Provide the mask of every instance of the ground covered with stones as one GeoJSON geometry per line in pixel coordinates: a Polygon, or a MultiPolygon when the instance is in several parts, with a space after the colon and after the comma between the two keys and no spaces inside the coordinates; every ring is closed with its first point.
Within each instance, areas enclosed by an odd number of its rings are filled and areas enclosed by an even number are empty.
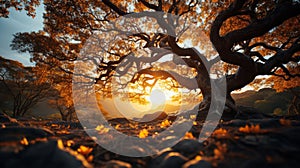
{"type": "MultiPolygon", "coordinates": [[[[52,167],[75,168],[83,167],[130,168],[142,168],[146,167],[153,168],[212,168],[216,167],[221,168],[230,168],[235,167],[244,168],[287,167],[285,168],[298,167],[300,163],[300,116],[294,116],[284,117],[266,116],[258,113],[246,111],[235,116],[234,119],[224,119],[219,121],[217,127],[211,135],[206,139],[200,140],[196,138],[201,130],[204,121],[193,122],[193,128],[174,146],[162,150],[157,154],[153,156],[143,157],[128,157],[119,155],[106,150],[93,141],[97,138],[88,136],[79,122],[68,122],[47,120],[27,119],[17,119],[11,118],[4,114],[0,114],[0,153],[1,167],[8,168],[15,167],[48,168],[52,167]]],[[[174,119],[166,117],[157,119],[153,122],[143,123],[133,122],[123,119],[117,119],[111,120],[110,124],[117,130],[128,135],[143,138],[150,136],[154,136],[165,129],[171,126],[174,119]]],[[[93,128],[108,141],[113,141],[115,136],[109,136],[110,130],[100,125],[93,128]]],[[[163,138],[160,143],[167,143],[168,138],[163,138]]],[[[134,144],[127,148],[135,148],[134,144]]],[[[145,152],[143,149],[137,148],[141,152],[145,152]]],[[[189,121],[188,117],[182,121],[189,121]]]]}

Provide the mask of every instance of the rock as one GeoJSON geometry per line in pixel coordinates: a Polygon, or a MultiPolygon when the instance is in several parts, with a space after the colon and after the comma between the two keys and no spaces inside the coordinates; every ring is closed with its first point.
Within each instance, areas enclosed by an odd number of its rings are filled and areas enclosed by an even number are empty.
{"type": "Polygon", "coordinates": [[[220,126],[224,126],[237,127],[241,127],[246,125],[247,123],[247,121],[238,119],[235,119],[233,120],[221,123],[220,126]]]}
{"type": "MultiPolygon", "coordinates": [[[[83,160],[83,156],[81,157],[77,157],[70,154],[71,149],[70,148],[68,152],[58,147],[58,143],[55,141],[50,141],[46,143],[40,143],[30,146],[26,149],[17,154],[16,155],[15,157],[7,158],[5,162],[3,162],[4,166],[8,168],[12,167],[25,168],[51,168],[55,167],[66,168],[73,168],[92,167],[86,162],[88,161],[83,160]],[[82,159],[77,159],[80,158],[82,159]]],[[[73,153],[75,156],[75,151],[72,151],[73,153]]]]}
{"type": "Polygon", "coordinates": [[[45,124],[45,125],[50,126],[54,124],[59,126],[60,127],[68,128],[72,129],[77,128],[83,129],[83,128],[80,122],[76,121],[50,121],[46,123],[45,124]]]}
{"type": "Polygon", "coordinates": [[[203,148],[203,144],[200,143],[196,140],[189,139],[185,139],[183,140],[178,143],[173,147],[172,147],[175,152],[179,152],[180,153],[184,156],[190,158],[191,158],[195,157],[199,151],[203,148]]]}
{"type": "Polygon", "coordinates": [[[241,138],[240,137],[240,141],[247,145],[255,146],[259,145],[260,141],[259,143],[259,138],[257,136],[253,135],[246,135],[245,137],[241,138]]]}
{"type": "Polygon", "coordinates": [[[257,155],[259,156],[256,156],[250,159],[248,159],[241,165],[239,166],[242,168],[252,168],[254,167],[259,168],[272,167],[272,166],[268,164],[264,157],[257,155]]]}
{"type": "MultiPolygon", "coordinates": [[[[282,127],[282,126],[279,121],[279,119],[270,118],[266,118],[264,119],[248,119],[246,120],[236,119],[226,122],[224,122],[220,125],[223,126],[238,127],[242,127],[246,125],[260,125],[260,128],[275,128],[282,127]]],[[[295,122],[294,122],[292,123],[297,123],[295,122]]]]}
{"type": "Polygon", "coordinates": [[[157,156],[150,161],[148,167],[151,168],[155,168],[162,163],[167,155],[172,152],[168,147],[167,150],[162,152],[157,156]]]}
{"type": "Polygon", "coordinates": [[[148,167],[151,168],[181,168],[181,167],[188,159],[180,154],[181,153],[175,152],[167,152],[169,153],[164,153],[161,155],[165,156],[163,160],[162,161],[160,156],[159,156],[153,160],[155,161],[148,167]],[[160,160],[161,162],[157,161],[160,160]],[[157,159],[159,160],[156,160],[157,159]]]}
{"type": "Polygon", "coordinates": [[[256,109],[252,107],[240,106],[238,106],[239,111],[236,116],[236,118],[245,120],[248,119],[260,119],[269,117],[271,117],[267,115],[256,109]]]}
{"type": "Polygon", "coordinates": [[[233,110],[230,108],[226,106],[225,106],[224,110],[222,114],[221,119],[224,121],[229,121],[235,118],[236,118],[237,114],[238,113],[234,110],[233,110]]]}
{"type": "Polygon", "coordinates": [[[168,154],[165,158],[163,162],[161,163],[160,168],[181,168],[181,167],[188,159],[180,154],[181,153],[174,152],[172,152],[168,154]]]}
{"type": "Polygon", "coordinates": [[[281,127],[279,120],[277,119],[269,118],[271,119],[267,118],[265,119],[252,119],[248,120],[249,124],[248,125],[252,124],[253,125],[260,125],[261,128],[274,128],[281,127]]]}
{"type": "Polygon", "coordinates": [[[117,160],[112,160],[108,162],[107,162],[105,166],[103,167],[106,168],[130,168],[132,167],[129,163],[117,160]]]}
{"type": "Polygon", "coordinates": [[[130,122],[127,118],[114,118],[107,121],[110,123],[115,124],[126,124],[130,122]]]}
{"type": "Polygon", "coordinates": [[[197,160],[193,160],[189,161],[182,166],[182,168],[212,168],[212,167],[211,163],[207,162],[208,161],[200,160],[201,161],[197,160]]]}
{"type": "Polygon", "coordinates": [[[53,136],[54,134],[53,132],[47,129],[43,128],[25,127],[9,127],[5,128],[0,128],[0,142],[7,141],[21,140],[19,139],[25,137],[30,140],[32,139],[50,137],[48,136],[53,136]]]}

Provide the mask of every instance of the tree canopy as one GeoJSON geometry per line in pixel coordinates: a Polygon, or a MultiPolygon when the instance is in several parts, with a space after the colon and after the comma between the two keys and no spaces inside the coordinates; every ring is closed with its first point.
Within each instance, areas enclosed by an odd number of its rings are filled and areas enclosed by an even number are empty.
{"type": "Polygon", "coordinates": [[[19,1],[13,0],[5,0],[0,2],[0,17],[4,17],[8,18],[9,16],[9,9],[12,8],[13,8],[18,11],[23,10],[27,11],[27,15],[28,15],[34,18],[36,14],[35,12],[35,8],[39,5],[40,5],[40,1],[38,0],[29,0],[31,1],[23,0],[17,0],[19,1]]]}
{"type": "Polygon", "coordinates": [[[109,96],[112,90],[112,82],[117,82],[121,85],[132,85],[141,83],[145,89],[149,84],[153,86],[156,81],[169,81],[170,88],[186,88],[190,91],[200,89],[205,101],[210,100],[211,92],[210,84],[212,72],[216,64],[223,69],[216,70],[225,75],[227,84],[227,97],[229,102],[235,104],[230,95],[232,91],[240,89],[252,82],[259,75],[272,75],[285,80],[291,79],[299,81],[299,72],[293,69],[299,69],[300,53],[300,2],[295,0],[227,0],[200,1],[164,0],[151,1],[141,0],[136,1],[128,0],[121,1],[111,0],[66,1],[56,0],[52,1],[44,0],[45,9],[44,20],[44,30],[39,32],[25,33],[16,34],[12,44],[12,48],[21,52],[29,52],[32,56],[32,60],[38,65],[49,66],[60,74],[65,73],[79,76],[74,71],[74,62],[80,60],[90,62],[92,69],[97,75],[88,76],[93,78],[92,82],[98,84],[102,93],[109,96]],[[151,64],[171,52],[174,56],[165,67],[161,62],[156,65],[151,64]],[[138,56],[140,49],[151,48],[147,56],[140,59],[138,56]],[[124,22],[118,24],[117,20],[130,14],[132,19],[130,23],[124,22]],[[193,23],[193,32],[188,32],[188,23],[193,23]],[[209,50],[206,45],[209,40],[215,50],[209,50]],[[129,75],[126,83],[122,82],[121,76],[129,75]],[[190,46],[183,46],[185,40],[190,40],[190,46]],[[80,57],[80,52],[85,47],[85,56],[80,57]],[[202,53],[197,52],[194,47],[198,45],[202,53]],[[87,43],[98,44],[86,47],[87,43]],[[162,13],[153,15],[153,11],[162,13]],[[132,53],[135,59],[132,61],[132,53]],[[144,27],[139,26],[146,23],[144,27]],[[174,70],[179,66],[179,70],[174,70]],[[143,20],[145,16],[149,17],[143,20]]]}

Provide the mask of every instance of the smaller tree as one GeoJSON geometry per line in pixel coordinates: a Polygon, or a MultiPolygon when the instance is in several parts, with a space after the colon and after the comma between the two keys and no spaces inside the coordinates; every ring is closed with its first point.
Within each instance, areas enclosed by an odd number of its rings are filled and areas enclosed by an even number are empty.
{"type": "Polygon", "coordinates": [[[41,77],[45,79],[43,80],[47,80],[51,81],[53,90],[51,94],[53,96],[48,102],[51,106],[57,109],[60,115],[62,120],[66,121],[70,121],[76,118],[72,95],[72,73],[65,69],[62,69],[56,66],[51,65],[40,62],[36,64],[36,67],[40,67],[42,69],[46,72],[39,75],[41,77]]]}
{"type": "Polygon", "coordinates": [[[6,92],[8,93],[13,100],[12,115],[14,117],[20,116],[24,116],[30,109],[38,103],[44,100],[46,97],[51,96],[53,90],[51,85],[52,81],[48,80],[41,75],[47,73],[43,69],[36,67],[25,67],[20,63],[16,61],[8,60],[0,57],[1,62],[0,63],[0,80],[2,83],[6,92]]]}
{"type": "Polygon", "coordinates": [[[61,119],[65,121],[70,121],[76,118],[75,116],[74,118],[75,112],[75,110],[72,97],[72,93],[71,88],[72,88],[71,83],[59,83],[54,86],[55,90],[56,88],[57,93],[55,97],[49,101],[50,104],[56,108],[59,112],[61,116],[61,119]]]}

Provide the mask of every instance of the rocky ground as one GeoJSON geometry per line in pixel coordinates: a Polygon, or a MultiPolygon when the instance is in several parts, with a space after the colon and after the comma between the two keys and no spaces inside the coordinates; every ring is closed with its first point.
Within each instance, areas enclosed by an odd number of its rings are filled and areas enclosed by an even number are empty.
{"type": "MultiPolygon", "coordinates": [[[[236,167],[243,168],[287,167],[285,168],[299,167],[300,161],[300,116],[281,117],[267,116],[248,109],[243,109],[243,111],[237,115],[231,120],[232,116],[223,115],[223,119],[219,122],[217,127],[210,137],[201,143],[195,139],[201,129],[202,125],[201,118],[196,122],[193,123],[194,127],[191,131],[186,133],[185,137],[177,144],[173,147],[162,150],[157,155],[139,158],[122,156],[108,151],[95,143],[95,137],[89,137],[85,132],[79,122],[67,122],[46,120],[26,119],[14,119],[0,113],[0,153],[1,167],[9,168],[22,167],[39,168],[58,167],[69,168],[86,167],[127,168],[131,167],[136,168],[148,167],[151,168],[175,168],[179,167],[190,168],[209,168],[213,167],[228,168],[236,167]]],[[[160,118],[154,122],[144,123],[131,122],[124,119],[116,119],[111,121],[111,125],[119,131],[129,135],[144,138],[148,136],[152,136],[169,127],[175,118],[160,118]]],[[[108,135],[110,130],[104,128],[101,125],[94,128],[99,134],[108,135]]],[[[157,143],[163,143],[169,139],[166,138],[157,143]]],[[[112,135],[110,141],[114,141],[112,135]]]]}

